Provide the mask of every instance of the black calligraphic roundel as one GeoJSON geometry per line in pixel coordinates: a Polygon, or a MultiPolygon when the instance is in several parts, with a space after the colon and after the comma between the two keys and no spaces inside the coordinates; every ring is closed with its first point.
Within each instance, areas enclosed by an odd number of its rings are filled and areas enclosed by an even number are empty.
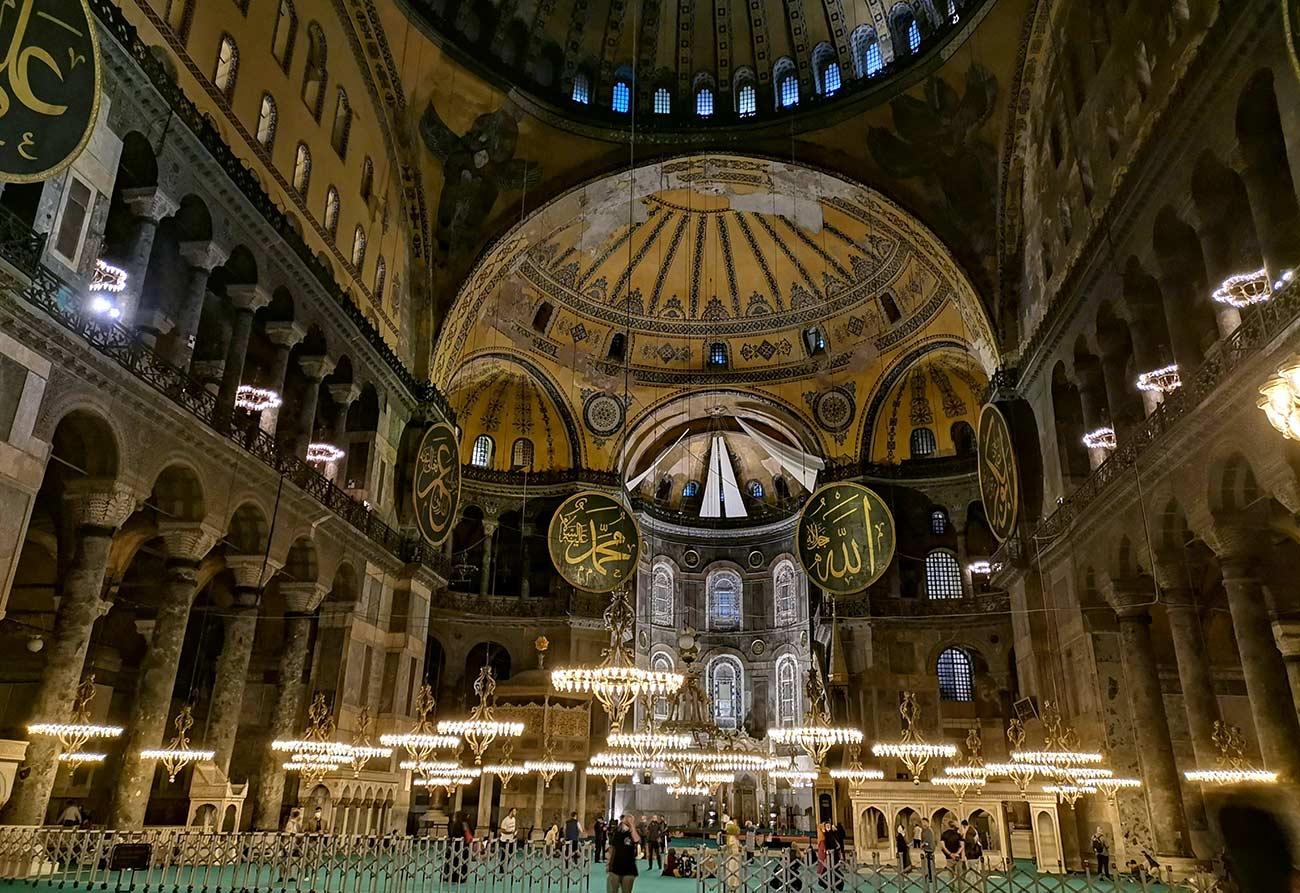
{"type": "Polygon", "coordinates": [[[423,436],[416,454],[412,496],[416,523],[422,535],[430,545],[439,546],[448,538],[455,521],[461,492],[461,470],[457,437],[454,428],[445,422],[438,422],[429,428],[423,436]]]}
{"type": "Polygon", "coordinates": [[[625,505],[608,495],[594,491],[584,491],[570,497],[563,502],[552,517],[548,531],[548,547],[553,564],[562,578],[578,589],[598,593],[609,592],[630,581],[636,570],[640,548],[640,533],[635,518],[625,505]]]}
{"type": "Polygon", "coordinates": [[[832,595],[849,595],[863,591],[883,575],[893,558],[896,540],[894,520],[888,507],[875,491],[856,483],[843,482],[824,485],[811,496],[801,512],[796,533],[799,560],[811,582],[832,595]]]}
{"type": "Polygon", "coordinates": [[[1011,434],[1005,417],[995,405],[989,403],[983,407],[979,418],[977,438],[978,469],[982,503],[990,529],[1000,543],[1012,536],[1016,528],[1020,495],[1017,464],[1011,434]]]}
{"type": "Polygon", "coordinates": [[[94,20],[85,0],[0,0],[0,182],[17,183],[48,179],[68,166],[84,149],[96,124],[101,92],[101,61],[94,20]]]}

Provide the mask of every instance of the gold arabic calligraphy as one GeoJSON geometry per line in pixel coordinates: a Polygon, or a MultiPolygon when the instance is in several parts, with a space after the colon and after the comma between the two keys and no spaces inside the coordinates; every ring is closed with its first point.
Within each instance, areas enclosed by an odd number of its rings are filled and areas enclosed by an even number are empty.
{"type": "Polygon", "coordinates": [[[863,590],[882,575],[892,558],[894,548],[892,519],[887,508],[871,490],[854,484],[834,484],[822,488],[812,497],[801,518],[801,540],[800,557],[807,573],[823,588],[839,594],[847,594],[863,590]]]}
{"type": "Polygon", "coordinates": [[[630,574],[635,565],[639,548],[639,537],[633,521],[624,507],[614,500],[599,494],[579,494],[562,505],[553,521],[552,552],[562,576],[577,586],[600,588],[615,585],[630,574]]]}
{"type": "Polygon", "coordinates": [[[438,545],[444,540],[453,520],[459,497],[459,469],[454,430],[444,424],[439,424],[430,429],[423,439],[417,458],[414,498],[418,522],[424,537],[433,545],[438,545]]]}
{"type": "Polygon", "coordinates": [[[1014,455],[1010,441],[1009,431],[999,410],[990,405],[981,413],[979,450],[981,472],[980,479],[982,496],[991,528],[999,540],[1003,540],[1014,531],[1018,502],[1018,480],[1014,455]]]}

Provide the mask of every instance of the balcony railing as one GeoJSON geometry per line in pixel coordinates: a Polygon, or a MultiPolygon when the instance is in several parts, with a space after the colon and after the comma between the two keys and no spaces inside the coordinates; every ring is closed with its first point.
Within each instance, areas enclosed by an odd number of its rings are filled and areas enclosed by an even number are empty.
{"type": "Polygon", "coordinates": [[[864,595],[844,601],[836,600],[835,610],[839,616],[849,618],[877,617],[881,618],[900,617],[939,617],[959,615],[991,616],[1010,613],[1009,596],[1004,592],[979,593],[958,598],[902,598],[869,592],[864,595]]]}
{"type": "Polygon", "coordinates": [[[303,459],[283,450],[274,438],[258,427],[254,418],[243,412],[223,415],[218,409],[216,396],[195,379],[157,354],[133,333],[120,324],[84,313],[81,307],[82,296],[39,261],[41,240],[9,212],[0,208],[0,257],[29,277],[26,283],[0,271],[0,283],[77,337],[220,434],[233,441],[299,487],[385,550],[407,563],[421,563],[445,578],[450,565],[445,555],[416,537],[400,534],[373,513],[371,509],[349,496],[303,459]]]}

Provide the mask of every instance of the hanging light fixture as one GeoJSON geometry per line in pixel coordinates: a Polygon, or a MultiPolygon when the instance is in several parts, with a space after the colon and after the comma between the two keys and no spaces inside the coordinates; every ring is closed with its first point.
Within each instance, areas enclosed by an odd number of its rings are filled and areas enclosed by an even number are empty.
{"type": "Polygon", "coordinates": [[[607,737],[607,745],[615,750],[626,749],[649,763],[655,761],[667,751],[683,750],[691,746],[693,739],[688,735],[657,732],[652,729],[645,732],[635,733],[614,732],[607,737]]]}
{"type": "Polygon", "coordinates": [[[249,385],[240,385],[236,390],[235,407],[254,413],[259,413],[266,410],[279,408],[282,404],[282,400],[278,392],[270,389],[256,387],[249,385]]]}
{"type": "Polygon", "coordinates": [[[605,624],[610,631],[610,643],[599,666],[562,668],[551,671],[551,683],[557,691],[571,693],[591,693],[609,715],[612,732],[621,732],[623,721],[630,708],[638,697],[663,697],[673,694],[681,688],[685,680],[683,675],[674,672],[653,670],[636,666],[631,645],[631,637],[635,616],[626,586],[613,591],[610,605],[604,613],[605,624]]]}
{"type": "Polygon", "coordinates": [[[480,703],[472,709],[469,718],[462,720],[440,721],[437,726],[439,734],[459,735],[475,754],[475,764],[481,764],[483,754],[489,745],[498,738],[517,738],[523,736],[525,723],[517,721],[499,721],[494,718],[495,710],[492,702],[496,684],[490,665],[484,664],[474,685],[474,691],[479,695],[480,703]]]}
{"type": "Polygon", "coordinates": [[[1212,739],[1220,753],[1216,768],[1191,770],[1184,773],[1189,781],[1205,785],[1225,786],[1249,783],[1260,784],[1275,784],[1279,778],[1276,772],[1255,769],[1244,757],[1245,744],[1241,728],[1216,719],[1212,739]]]}
{"type": "Polygon", "coordinates": [[[1105,796],[1113,808],[1118,802],[1118,795],[1120,790],[1141,788],[1143,784],[1141,780],[1135,778],[1111,776],[1094,780],[1088,783],[1105,796]]]}
{"type": "Polygon", "coordinates": [[[911,776],[914,785],[919,785],[922,774],[931,759],[951,759],[957,755],[957,746],[946,744],[928,744],[919,728],[919,706],[914,692],[905,692],[899,709],[905,726],[899,742],[878,742],[873,745],[872,752],[877,757],[893,757],[901,760],[911,776]]]}
{"type": "Polygon", "coordinates": [[[672,784],[665,787],[666,792],[678,799],[685,797],[698,797],[711,796],[711,787],[706,784],[672,784]]]}
{"type": "Polygon", "coordinates": [[[316,464],[328,464],[338,460],[344,456],[344,452],[333,444],[322,442],[316,442],[308,444],[306,455],[306,461],[316,464]]]}
{"type": "Polygon", "coordinates": [[[505,741],[502,746],[502,758],[496,763],[483,766],[483,770],[500,778],[503,791],[507,788],[511,780],[517,775],[523,774],[528,771],[524,766],[514,761],[511,756],[514,744],[510,741],[505,741]]]}
{"type": "Polygon", "coordinates": [[[1102,426],[1084,434],[1082,438],[1083,445],[1089,449],[1097,449],[1114,450],[1117,446],[1116,434],[1113,428],[1109,426],[1102,426]]]}
{"type": "MultiPolygon", "coordinates": [[[[1232,275],[1226,278],[1212,294],[1212,298],[1216,302],[1239,309],[1266,302],[1270,299],[1273,291],[1266,269],[1262,268],[1251,272],[1232,275]]],[[[1290,270],[1283,274],[1286,281],[1290,281],[1290,270]]]]}
{"type": "Polygon", "coordinates": [[[1042,787],[1045,793],[1055,794],[1059,802],[1073,810],[1078,800],[1085,795],[1095,794],[1099,792],[1095,786],[1089,785],[1061,784],[1053,784],[1042,787]]]}
{"type": "Polygon", "coordinates": [[[799,745],[817,768],[821,768],[830,749],[834,746],[846,744],[857,745],[863,741],[863,733],[857,728],[832,726],[829,711],[826,707],[826,692],[820,669],[815,662],[808,672],[805,689],[808,706],[803,726],[769,728],[767,734],[770,741],[777,745],[799,745]]]}
{"type": "Polygon", "coordinates": [[[216,754],[212,750],[194,750],[189,747],[188,731],[193,727],[192,708],[187,703],[180,711],[175,720],[176,736],[164,749],[143,749],[139,755],[144,759],[161,761],[168,774],[168,782],[174,782],[178,773],[186,766],[193,762],[212,760],[216,754]]]}
{"type": "MultiPolygon", "coordinates": [[[[525,761],[524,766],[524,772],[536,772],[541,776],[544,782],[544,786],[548,788],[556,775],[561,772],[569,772],[575,770],[574,762],[554,759],[553,744],[548,744],[542,759],[525,761]]],[[[628,770],[620,769],[620,773],[628,770]]]]}
{"type": "Polygon", "coordinates": [[[97,752],[79,752],[72,752],[60,753],[58,761],[74,765],[99,764],[106,760],[106,754],[97,752]]]}
{"type": "Polygon", "coordinates": [[[393,747],[378,747],[372,746],[371,731],[373,720],[370,714],[370,710],[368,706],[362,708],[358,715],[357,728],[354,733],[350,757],[350,762],[353,772],[353,777],[357,778],[370,760],[380,758],[390,758],[393,753],[393,747]]]}
{"type": "MultiPolygon", "coordinates": [[[[380,735],[380,743],[387,747],[401,747],[411,759],[402,763],[400,767],[432,765],[434,751],[442,749],[452,749],[461,747],[461,740],[458,736],[437,734],[430,716],[434,709],[435,702],[431,685],[425,681],[417,694],[414,705],[418,719],[408,733],[380,735]]],[[[425,770],[414,769],[423,775],[425,770]]]]}
{"type": "Polygon", "coordinates": [[[1163,394],[1168,394],[1180,388],[1182,384],[1178,365],[1174,363],[1143,373],[1137,377],[1136,384],[1138,390],[1163,394]]]}
{"type": "MultiPolygon", "coordinates": [[[[27,726],[28,735],[57,737],[62,751],[67,754],[79,753],[85,744],[92,739],[109,739],[119,737],[123,731],[121,727],[98,724],[91,721],[89,706],[96,693],[94,682],[95,677],[92,673],[86,677],[78,687],[73,706],[73,720],[68,723],[35,723],[27,726]]],[[[84,760],[91,763],[95,760],[84,760]]],[[[66,762],[76,762],[70,759],[66,762]]]]}
{"type": "Polygon", "coordinates": [[[860,760],[861,744],[855,743],[849,747],[850,763],[848,767],[830,769],[830,775],[833,779],[849,781],[850,785],[861,785],[871,780],[882,780],[884,775],[882,770],[864,767],[860,760]]]}
{"type": "Polygon", "coordinates": [[[1077,750],[1077,738],[1073,729],[1066,725],[1055,702],[1044,700],[1042,715],[1045,733],[1045,751],[1029,751],[1014,749],[1011,753],[1011,761],[1046,766],[1064,770],[1103,763],[1102,753],[1077,750]]]}
{"type": "Polygon", "coordinates": [[[1257,402],[1258,407],[1265,412],[1271,425],[1287,439],[1300,440],[1300,355],[1293,355],[1289,361],[1278,369],[1277,375],[1260,388],[1261,396],[1257,402]]]}
{"type": "Polygon", "coordinates": [[[323,692],[317,691],[308,710],[308,724],[301,739],[272,741],[272,751],[290,754],[290,759],[282,764],[284,771],[298,773],[302,787],[312,789],[330,772],[337,770],[351,759],[351,745],[331,740],[336,727],[323,692]]]}

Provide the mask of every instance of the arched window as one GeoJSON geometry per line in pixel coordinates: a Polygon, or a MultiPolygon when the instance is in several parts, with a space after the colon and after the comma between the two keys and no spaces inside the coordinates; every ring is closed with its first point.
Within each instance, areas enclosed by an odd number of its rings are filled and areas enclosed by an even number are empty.
{"type": "Polygon", "coordinates": [[[730,570],[716,570],[709,575],[706,581],[708,620],[708,628],[712,631],[726,631],[739,630],[741,626],[742,583],[739,574],[730,570]]]}
{"type": "Polygon", "coordinates": [[[361,226],[357,225],[354,231],[354,237],[351,255],[351,261],[354,267],[360,269],[364,264],[367,242],[367,238],[365,233],[361,226]]]}
{"type": "Polygon", "coordinates": [[[362,173],[360,183],[360,194],[363,202],[369,202],[373,192],[374,172],[374,166],[371,158],[368,156],[363,160],[362,173]]]}
{"type": "Polygon", "coordinates": [[[614,84],[612,96],[612,107],[613,111],[621,113],[627,113],[630,108],[630,86],[627,81],[619,80],[614,84]]]}
{"type": "Polygon", "coordinates": [[[572,85],[571,98],[574,102],[582,104],[590,104],[590,81],[584,73],[577,73],[574,77],[572,85]]]}
{"type": "Polygon", "coordinates": [[[691,498],[697,496],[699,492],[700,485],[697,480],[688,480],[683,487],[682,494],[682,498],[691,498]]]}
{"type": "MultiPolygon", "coordinates": [[[[651,660],[652,669],[658,672],[668,673],[673,671],[674,665],[672,659],[665,652],[657,652],[651,660]]],[[[660,721],[667,720],[670,715],[670,705],[667,697],[657,697],[653,703],[653,715],[655,720],[660,721]]]]}
{"type": "Polygon", "coordinates": [[[871,77],[879,73],[883,68],[883,58],[878,37],[875,29],[865,26],[861,26],[853,32],[851,40],[852,53],[856,71],[858,77],[871,77]]]}
{"type": "Polygon", "coordinates": [[[910,436],[910,454],[913,459],[932,456],[937,450],[937,443],[933,430],[922,427],[913,429],[910,436]]]}
{"type": "Polygon", "coordinates": [[[799,679],[798,662],[794,656],[787,654],[778,659],[776,666],[777,714],[777,725],[781,727],[793,727],[799,722],[799,679]]]}
{"type": "Polygon", "coordinates": [[[740,117],[747,117],[755,115],[757,111],[757,98],[756,89],[753,84],[745,84],[741,86],[737,95],[737,112],[740,117]]]}
{"type": "Polygon", "coordinates": [[[653,101],[653,110],[655,114],[666,115],[671,113],[671,94],[669,90],[663,86],[655,90],[653,101]]]}
{"type": "Polygon", "coordinates": [[[273,96],[269,93],[265,93],[262,98],[256,132],[256,139],[267,151],[273,148],[278,118],[278,110],[273,96]]]}
{"type": "Polygon", "coordinates": [[[386,264],[384,259],[381,255],[377,261],[374,285],[374,297],[376,303],[382,304],[384,293],[386,274],[386,264]]]}
{"type": "Polygon", "coordinates": [[[931,533],[937,535],[942,535],[948,533],[948,519],[946,514],[942,509],[936,508],[931,511],[931,533]]]}
{"type": "Polygon", "coordinates": [[[612,335],[607,352],[607,359],[620,361],[624,359],[626,344],[626,334],[621,332],[617,332],[612,335]]]}
{"type": "Polygon", "coordinates": [[[696,101],[695,108],[697,116],[703,118],[707,118],[712,116],[714,109],[714,100],[713,91],[707,87],[700,87],[696,93],[696,101]]]}
{"type": "Polygon", "coordinates": [[[936,549],[928,553],[925,560],[926,586],[927,597],[931,599],[960,599],[963,595],[963,587],[961,571],[955,555],[947,550],[936,549]]]}
{"type": "Polygon", "coordinates": [[[774,477],[773,482],[776,495],[780,500],[786,500],[790,498],[790,492],[788,483],[783,476],[779,475],[774,477]]]}
{"type": "Polygon", "coordinates": [[[841,86],[841,77],[837,57],[834,49],[829,43],[820,43],[814,49],[812,56],[812,64],[817,90],[823,95],[828,96],[834,94],[841,86]]]}
{"type": "Polygon", "coordinates": [[[674,624],[674,580],[672,568],[665,564],[655,565],[652,578],[651,618],[653,623],[667,625],[674,624]]]}
{"type": "Polygon", "coordinates": [[[709,345],[708,352],[708,366],[716,368],[726,368],[728,365],[728,354],[726,342],[714,342],[709,345]]]}
{"type": "Polygon", "coordinates": [[[301,95],[303,101],[315,120],[319,122],[321,117],[327,79],[327,48],[324,34],[318,23],[312,21],[308,27],[308,53],[304,74],[301,95]]]}
{"type": "Polygon", "coordinates": [[[974,455],[976,450],[974,430],[970,424],[962,419],[952,425],[950,429],[950,436],[958,456],[974,455]]]}
{"type": "Polygon", "coordinates": [[[710,684],[715,725],[722,729],[734,730],[739,728],[743,717],[743,670],[738,660],[730,656],[716,657],[710,668],[710,684]]]}
{"type": "Polygon", "coordinates": [[[889,292],[883,292],[880,299],[882,309],[888,321],[891,325],[898,322],[901,318],[901,312],[894,297],[889,292]]]}
{"type": "Polygon", "coordinates": [[[331,134],[331,145],[341,158],[345,158],[348,144],[352,119],[352,112],[346,92],[340,87],[337,92],[336,109],[331,134]]]}
{"type": "Polygon", "coordinates": [[[511,457],[512,470],[532,469],[534,454],[534,445],[530,439],[521,437],[515,440],[512,446],[511,457]]]}
{"type": "Polygon", "coordinates": [[[489,435],[481,434],[475,440],[472,447],[470,464],[475,467],[486,468],[491,464],[494,444],[492,439],[489,435]]]}
{"type": "Polygon", "coordinates": [[[289,0],[280,0],[275,28],[272,41],[272,50],[273,56],[280,65],[281,69],[287,72],[291,62],[298,21],[293,3],[289,0]]]}
{"type": "Polygon", "coordinates": [[[327,191],[323,221],[324,227],[331,236],[336,235],[339,220],[340,208],[340,198],[337,190],[332,184],[327,191]]]}
{"type": "Polygon", "coordinates": [[[664,501],[670,496],[672,487],[672,481],[670,477],[664,476],[658,483],[655,489],[654,498],[658,501],[664,501]]]}
{"type": "Polygon", "coordinates": [[[239,57],[238,49],[233,38],[228,35],[223,35],[219,45],[219,49],[215,65],[213,82],[217,89],[228,99],[232,97],[234,90],[238,71],[239,57]]]}
{"type": "Polygon", "coordinates": [[[748,492],[751,497],[757,499],[761,499],[765,496],[765,491],[762,483],[757,480],[750,480],[747,485],[748,492]]]}
{"type": "Polygon", "coordinates": [[[822,330],[817,326],[813,326],[805,329],[803,334],[806,350],[809,357],[817,356],[826,352],[827,346],[826,338],[822,330]]]}
{"type": "Polygon", "coordinates": [[[794,623],[798,618],[798,612],[796,596],[796,578],[793,565],[788,559],[780,562],[775,566],[773,574],[774,600],[774,613],[775,623],[779,626],[794,623]]]}
{"type": "Polygon", "coordinates": [[[553,305],[549,302],[543,301],[538,307],[534,315],[532,323],[532,328],[539,333],[544,333],[548,327],[553,311],[553,305]]]}
{"type": "Polygon", "coordinates": [[[788,57],[781,57],[773,67],[772,78],[776,88],[776,105],[778,109],[791,107],[798,104],[799,99],[799,86],[797,76],[797,71],[794,61],[788,57]]]}
{"type": "Polygon", "coordinates": [[[309,187],[311,170],[311,153],[305,143],[300,142],[296,149],[292,183],[295,190],[301,195],[305,196],[309,187]]]}
{"type": "Polygon", "coordinates": [[[941,701],[949,701],[968,702],[973,700],[973,665],[969,655],[963,648],[951,647],[941,652],[937,661],[937,672],[939,679],[939,692],[941,701]]]}

